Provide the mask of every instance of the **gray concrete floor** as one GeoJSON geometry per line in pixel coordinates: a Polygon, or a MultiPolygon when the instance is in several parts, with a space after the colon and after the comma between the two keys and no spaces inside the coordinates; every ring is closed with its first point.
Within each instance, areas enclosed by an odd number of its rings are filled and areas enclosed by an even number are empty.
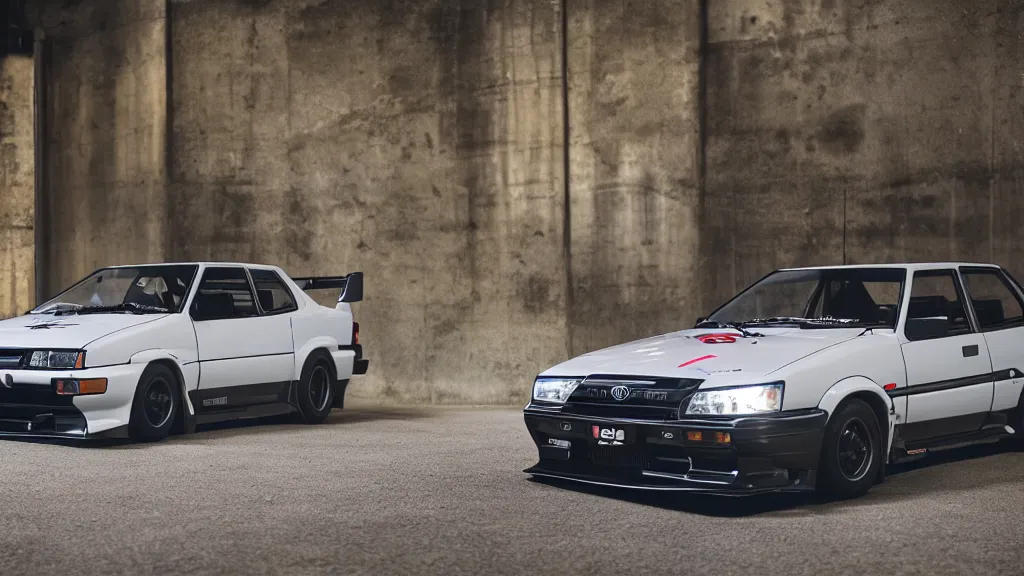
{"type": "Polygon", "coordinates": [[[433,574],[720,574],[743,573],[836,574],[1024,574],[1024,453],[993,447],[974,449],[900,471],[862,500],[822,505],[802,498],[761,497],[756,499],[635,497],[619,492],[574,490],[532,482],[520,470],[534,463],[534,451],[518,410],[423,410],[358,407],[335,413],[325,425],[315,427],[276,422],[225,427],[152,445],[87,447],[5,441],[0,448],[0,574],[52,573],[97,574],[433,574]]]}

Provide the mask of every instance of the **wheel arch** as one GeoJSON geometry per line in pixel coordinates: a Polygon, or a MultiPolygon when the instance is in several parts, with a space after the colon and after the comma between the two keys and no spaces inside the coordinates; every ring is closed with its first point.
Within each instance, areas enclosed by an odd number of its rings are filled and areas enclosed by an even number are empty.
{"type": "MultiPolygon", "coordinates": [[[[875,414],[879,424],[882,437],[882,450],[883,464],[888,462],[894,436],[895,420],[892,400],[880,385],[865,376],[854,376],[843,379],[836,383],[827,390],[819,402],[818,407],[828,413],[829,420],[841,404],[851,399],[858,399],[865,402],[875,414]]],[[[880,477],[884,477],[885,469],[884,465],[880,469],[880,477]]]]}
{"type": "Polygon", "coordinates": [[[180,403],[183,408],[180,415],[172,426],[172,433],[189,433],[195,431],[195,412],[189,396],[187,380],[182,366],[177,358],[169,352],[161,350],[148,350],[133,355],[129,362],[133,364],[160,365],[169,369],[177,380],[180,403]]]}
{"type": "Polygon", "coordinates": [[[330,350],[337,350],[339,345],[335,339],[327,337],[318,337],[310,340],[303,345],[300,349],[296,350],[295,357],[295,370],[293,380],[299,381],[308,362],[314,355],[323,354],[329,366],[333,378],[337,378],[338,369],[330,350]]]}

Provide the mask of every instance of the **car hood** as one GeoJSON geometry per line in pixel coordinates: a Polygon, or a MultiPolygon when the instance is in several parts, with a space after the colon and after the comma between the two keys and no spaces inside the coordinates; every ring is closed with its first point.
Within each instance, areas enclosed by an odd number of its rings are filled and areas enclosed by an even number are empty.
{"type": "Polygon", "coordinates": [[[96,314],[55,316],[51,314],[32,314],[18,317],[0,322],[0,348],[83,348],[89,343],[108,335],[125,329],[155,321],[168,316],[165,314],[141,315],[140,314],[96,314]]]}
{"type": "Polygon", "coordinates": [[[766,375],[811,354],[857,337],[864,329],[766,329],[758,328],[759,337],[745,337],[737,330],[686,330],[632,342],[585,354],[553,367],[541,375],[562,376],[616,375],[707,379],[711,376],[731,376],[729,380],[755,375],[766,375]],[[723,335],[716,344],[708,335],[723,335]]]}

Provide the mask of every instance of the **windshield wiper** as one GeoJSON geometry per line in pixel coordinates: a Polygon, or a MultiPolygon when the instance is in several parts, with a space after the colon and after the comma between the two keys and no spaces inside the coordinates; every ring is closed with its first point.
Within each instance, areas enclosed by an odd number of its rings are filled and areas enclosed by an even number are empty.
{"type": "Polygon", "coordinates": [[[859,319],[826,317],[818,318],[790,317],[770,317],[772,318],[753,319],[742,322],[743,326],[760,325],[795,324],[800,325],[847,325],[851,326],[868,324],[873,326],[885,324],[880,322],[863,322],[859,319]]]}
{"type": "Polygon", "coordinates": [[[39,308],[30,311],[26,314],[53,314],[57,315],[61,313],[75,310],[81,307],[81,305],[63,302],[56,302],[44,308],[39,308]]]}
{"type": "Polygon", "coordinates": [[[734,322],[702,321],[695,326],[695,328],[729,328],[737,330],[747,337],[762,337],[763,335],[759,333],[749,332],[743,327],[743,323],[734,322]]]}
{"type": "Polygon", "coordinates": [[[128,312],[135,314],[145,314],[168,313],[172,311],[163,307],[140,304],[133,302],[126,302],[121,304],[108,306],[87,306],[75,309],[55,313],[56,315],[73,314],[92,314],[105,313],[128,312]]]}

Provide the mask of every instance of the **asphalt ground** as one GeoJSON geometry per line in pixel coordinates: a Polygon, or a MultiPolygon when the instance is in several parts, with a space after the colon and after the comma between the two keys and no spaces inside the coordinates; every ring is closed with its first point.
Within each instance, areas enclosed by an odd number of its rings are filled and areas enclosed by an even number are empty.
{"type": "Polygon", "coordinates": [[[518,410],[355,408],[336,411],[325,425],[307,426],[277,420],[221,427],[151,445],[108,444],[89,446],[3,440],[0,452],[0,574],[739,574],[1024,574],[1024,454],[999,445],[961,450],[898,469],[864,499],[824,504],[804,497],[719,498],[706,496],[650,496],[611,490],[584,490],[532,481],[520,471],[535,462],[535,452],[518,410]]]}

